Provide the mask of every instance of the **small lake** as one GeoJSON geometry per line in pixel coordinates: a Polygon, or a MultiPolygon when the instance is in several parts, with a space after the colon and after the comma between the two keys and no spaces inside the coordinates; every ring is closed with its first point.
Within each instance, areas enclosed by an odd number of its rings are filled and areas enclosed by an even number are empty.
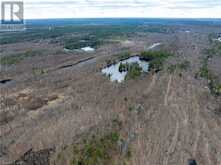
{"type": "Polygon", "coordinates": [[[149,67],[149,63],[145,61],[141,60],[140,60],[139,56],[135,56],[131,57],[127,59],[121,61],[117,63],[107,67],[103,69],[102,70],[101,72],[107,76],[109,76],[111,81],[113,82],[115,81],[119,82],[119,83],[124,81],[127,74],[127,71],[120,72],[119,69],[119,67],[121,63],[124,64],[128,63],[129,64],[134,63],[138,63],[141,68],[142,68],[142,72],[148,72],[149,67]]]}
{"type": "Polygon", "coordinates": [[[86,52],[91,52],[95,51],[95,49],[91,47],[84,47],[80,49],[86,52]]]}

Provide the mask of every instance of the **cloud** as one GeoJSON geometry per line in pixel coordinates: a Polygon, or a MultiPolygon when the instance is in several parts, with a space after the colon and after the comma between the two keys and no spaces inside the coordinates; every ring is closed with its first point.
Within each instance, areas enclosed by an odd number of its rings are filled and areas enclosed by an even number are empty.
{"type": "Polygon", "coordinates": [[[215,0],[211,1],[207,0],[188,0],[184,1],[175,1],[172,3],[170,4],[173,6],[168,8],[177,9],[197,9],[206,8],[204,9],[214,8],[218,6],[221,6],[221,1],[219,0],[215,0]]]}
{"type": "Polygon", "coordinates": [[[30,1],[26,3],[26,5],[37,6],[53,5],[55,7],[59,5],[69,5],[77,7],[109,7],[107,8],[114,7],[112,8],[117,7],[152,7],[161,5],[161,3],[156,1],[139,1],[135,0],[131,1],[119,0],[118,1],[114,0],[108,1],[90,0],[70,0],[68,1],[30,1]]]}
{"type": "Polygon", "coordinates": [[[199,17],[212,18],[221,18],[221,0],[163,0],[165,1],[159,0],[63,0],[25,0],[25,8],[26,18],[60,18],[95,17],[174,17],[178,18],[183,17],[191,17],[195,18],[199,17]]]}

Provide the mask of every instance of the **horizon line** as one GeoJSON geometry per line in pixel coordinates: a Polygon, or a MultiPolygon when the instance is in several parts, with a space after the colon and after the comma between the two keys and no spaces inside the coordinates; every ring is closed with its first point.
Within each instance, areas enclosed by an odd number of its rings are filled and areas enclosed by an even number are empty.
{"type": "Polygon", "coordinates": [[[66,17],[62,17],[64,18],[33,18],[23,19],[26,20],[41,20],[56,19],[196,19],[194,20],[199,19],[203,20],[208,19],[214,20],[215,19],[220,19],[221,21],[221,17],[213,18],[201,17],[203,18],[198,17],[200,18],[190,17],[76,17],[72,18],[66,17]]]}

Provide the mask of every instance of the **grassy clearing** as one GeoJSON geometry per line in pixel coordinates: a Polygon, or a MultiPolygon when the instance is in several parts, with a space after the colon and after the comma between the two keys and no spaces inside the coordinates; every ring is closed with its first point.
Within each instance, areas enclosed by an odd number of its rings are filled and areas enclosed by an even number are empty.
{"type": "Polygon", "coordinates": [[[28,57],[31,57],[41,54],[42,52],[38,50],[29,50],[23,53],[20,53],[7,56],[2,57],[0,60],[0,64],[3,65],[12,65],[17,63],[23,60],[28,57]]]}
{"type": "Polygon", "coordinates": [[[167,52],[161,51],[149,51],[145,52],[142,52],[141,55],[141,59],[144,60],[149,61],[149,69],[155,71],[153,72],[157,72],[163,69],[163,64],[168,57],[172,55],[173,54],[171,54],[167,52]]]}

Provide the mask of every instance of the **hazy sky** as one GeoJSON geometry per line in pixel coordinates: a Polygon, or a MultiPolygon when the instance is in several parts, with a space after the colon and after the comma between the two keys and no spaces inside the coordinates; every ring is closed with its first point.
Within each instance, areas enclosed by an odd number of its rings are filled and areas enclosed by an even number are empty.
{"type": "Polygon", "coordinates": [[[107,17],[150,17],[189,18],[221,18],[221,0],[24,0],[25,6],[25,18],[76,18],[107,17]]]}

